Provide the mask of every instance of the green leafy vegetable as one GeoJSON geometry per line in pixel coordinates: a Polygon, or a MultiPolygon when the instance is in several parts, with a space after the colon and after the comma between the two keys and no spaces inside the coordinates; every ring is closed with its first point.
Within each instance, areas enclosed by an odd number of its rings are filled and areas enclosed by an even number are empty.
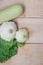
{"type": "Polygon", "coordinates": [[[24,44],[24,43],[17,42],[16,39],[12,40],[9,42],[4,40],[0,38],[0,62],[5,62],[6,61],[11,57],[17,54],[18,49],[19,45],[20,47],[25,45],[24,44]]]}
{"type": "Polygon", "coordinates": [[[20,47],[24,46],[25,43],[18,42],[17,46],[20,47]]]}

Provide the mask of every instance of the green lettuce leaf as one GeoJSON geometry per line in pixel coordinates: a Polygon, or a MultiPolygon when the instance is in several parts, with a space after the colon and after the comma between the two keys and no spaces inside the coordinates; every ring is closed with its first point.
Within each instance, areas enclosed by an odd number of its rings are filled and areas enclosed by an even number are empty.
{"type": "Polygon", "coordinates": [[[24,46],[24,43],[19,42],[18,43],[16,39],[9,41],[9,42],[4,40],[0,38],[0,62],[4,62],[8,60],[8,59],[17,54],[18,50],[18,47],[20,47],[24,46]]]}

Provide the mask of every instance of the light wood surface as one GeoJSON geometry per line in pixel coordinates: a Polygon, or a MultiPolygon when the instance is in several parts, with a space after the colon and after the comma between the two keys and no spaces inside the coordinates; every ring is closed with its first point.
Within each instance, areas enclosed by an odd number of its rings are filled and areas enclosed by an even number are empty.
{"type": "Polygon", "coordinates": [[[29,40],[28,38],[27,43],[43,43],[43,19],[39,19],[31,18],[20,18],[18,19],[17,20],[17,21],[19,28],[27,28],[29,32],[29,40]]]}
{"type": "Polygon", "coordinates": [[[25,46],[24,47],[18,49],[18,54],[16,56],[13,56],[12,58],[5,62],[5,63],[0,63],[0,65],[43,65],[43,19],[41,17],[43,17],[43,0],[0,0],[0,10],[6,7],[13,4],[20,3],[23,4],[25,6],[25,11],[24,14],[20,17],[18,19],[15,19],[16,22],[18,23],[19,28],[26,27],[28,30],[29,31],[29,35],[30,35],[29,39],[26,41],[28,44],[25,44],[25,46]],[[35,18],[32,18],[32,17],[35,17],[35,18]],[[37,18],[38,17],[38,18],[37,18]],[[40,18],[39,17],[40,17],[40,18]],[[39,44],[40,43],[40,44],[39,44]]]}
{"type": "Polygon", "coordinates": [[[27,17],[43,17],[43,0],[0,0],[0,9],[5,8],[5,7],[13,4],[20,3],[24,5],[25,7],[25,11],[24,16],[27,17]]]}

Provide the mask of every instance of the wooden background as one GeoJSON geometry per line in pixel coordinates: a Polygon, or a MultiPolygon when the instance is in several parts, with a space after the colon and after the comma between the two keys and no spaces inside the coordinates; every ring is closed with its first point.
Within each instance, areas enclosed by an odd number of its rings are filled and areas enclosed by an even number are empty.
{"type": "Polygon", "coordinates": [[[13,4],[20,3],[24,5],[25,7],[25,15],[24,13],[25,17],[43,17],[43,0],[0,0],[0,9],[13,4]]]}
{"type": "Polygon", "coordinates": [[[0,0],[0,10],[4,8],[13,4],[20,3],[24,5],[25,6],[25,10],[24,14],[17,19],[14,20],[18,23],[19,28],[26,27],[30,33],[30,36],[28,40],[27,41],[28,44],[25,44],[25,46],[21,48],[18,49],[18,54],[15,56],[14,56],[6,62],[4,63],[0,63],[0,65],[43,65],[43,0],[0,0]],[[39,43],[40,43],[40,44],[39,45],[39,43]]]}

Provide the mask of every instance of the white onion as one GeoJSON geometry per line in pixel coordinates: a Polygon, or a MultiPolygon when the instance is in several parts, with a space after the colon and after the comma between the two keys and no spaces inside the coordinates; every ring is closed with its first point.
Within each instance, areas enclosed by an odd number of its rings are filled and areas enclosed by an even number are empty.
{"type": "Polygon", "coordinates": [[[3,23],[0,28],[0,34],[1,38],[7,41],[11,41],[10,40],[15,38],[15,36],[17,28],[16,24],[14,22],[10,21],[10,22],[3,23]]]}
{"type": "Polygon", "coordinates": [[[28,38],[28,31],[25,29],[19,29],[16,33],[15,39],[16,38],[18,42],[25,42],[28,38]]]}

